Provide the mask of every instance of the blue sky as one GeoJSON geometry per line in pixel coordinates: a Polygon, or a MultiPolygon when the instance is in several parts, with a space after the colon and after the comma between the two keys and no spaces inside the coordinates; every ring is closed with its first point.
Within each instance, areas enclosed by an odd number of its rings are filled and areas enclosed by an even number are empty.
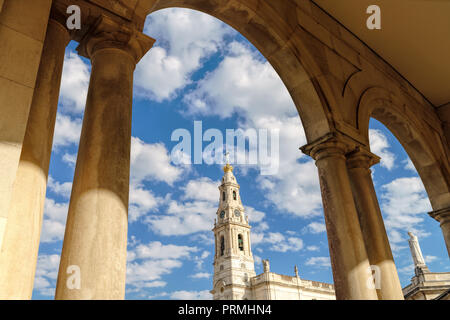
{"type": "MultiPolygon", "coordinates": [[[[170,155],[177,142],[170,139],[173,131],[180,128],[193,132],[194,121],[202,121],[203,131],[214,127],[225,134],[225,129],[280,129],[280,168],[277,174],[265,177],[254,167],[236,166],[235,174],[241,187],[241,197],[252,224],[252,246],[257,274],[262,272],[261,259],[270,259],[272,272],[292,275],[297,264],[301,278],[332,283],[332,276],[316,167],[312,160],[297,149],[307,142],[294,104],[282,82],[271,66],[248,41],[227,25],[205,14],[185,9],[167,9],[149,15],[144,32],[158,41],[136,67],[134,92],[128,244],[127,299],[210,299],[213,268],[213,236],[212,229],[219,198],[218,185],[223,173],[219,165],[178,165],[172,162],[170,155]]],[[[412,230],[418,235],[423,253],[430,269],[435,272],[450,271],[447,254],[439,224],[426,214],[431,208],[422,184],[406,153],[392,134],[380,123],[374,120],[370,124],[371,149],[383,159],[373,170],[373,178],[402,285],[406,286],[413,275],[412,259],[409,252],[407,231],[412,230]]],[[[48,184],[43,226],[33,299],[53,299],[57,275],[84,107],[89,81],[90,63],[75,53],[76,42],[67,47],[48,184]]]]}

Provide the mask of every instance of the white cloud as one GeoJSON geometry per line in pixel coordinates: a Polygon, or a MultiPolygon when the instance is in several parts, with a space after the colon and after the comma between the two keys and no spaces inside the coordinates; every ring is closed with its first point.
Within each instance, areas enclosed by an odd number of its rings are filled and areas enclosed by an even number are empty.
{"type": "Polygon", "coordinates": [[[60,256],[56,254],[51,255],[45,254],[40,254],[38,257],[35,277],[34,290],[38,291],[41,295],[46,296],[54,296],[54,294],[59,266],[60,256]]]}
{"type": "Polygon", "coordinates": [[[71,51],[65,54],[63,72],[61,82],[61,86],[59,102],[64,112],[74,113],[78,114],[83,112],[86,103],[86,99],[89,85],[90,74],[89,65],[84,62],[77,53],[71,51]]]}
{"type": "Polygon", "coordinates": [[[386,226],[391,244],[396,250],[406,247],[406,246],[396,248],[400,243],[406,243],[405,235],[407,231],[412,231],[418,235],[424,237],[428,235],[425,231],[421,229],[421,224],[426,216],[425,213],[431,211],[431,206],[420,177],[412,177],[410,178],[398,178],[387,184],[381,187],[382,193],[380,199],[382,211],[385,217],[384,221],[386,226]]]}
{"type": "Polygon", "coordinates": [[[76,145],[79,143],[82,125],[81,119],[75,118],[65,115],[58,113],[56,119],[54,136],[53,143],[53,148],[57,148],[64,147],[72,145],[76,145]]]}
{"type": "Polygon", "coordinates": [[[142,217],[148,213],[157,210],[159,205],[165,200],[160,197],[155,196],[150,190],[146,190],[144,187],[131,184],[130,186],[129,203],[129,221],[130,223],[138,221],[142,217]]]}
{"type": "Polygon", "coordinates": [[[146,221],[154,232],[165,236],[182,235],[186,235],[204,231],[209,232],[213,225],[217,206],[211,202],[205,201],[196,201],[181,203],[176,202],[178,201],[170,201],[166,215],[155,215],[147,217],[146,221]]]}
{"type": "Polygon", "coordinates": [[[49,176],[47,185],[50,190],[55,193],[67,199],[71,197],[70,196],[72,188],[72,184],[71,182],[67,182],[61,183],[57,181],[56,182],[50,174],[49,176]]]}
{"type": "Polygon", "coordinates": [[[190,276],[191,278],[198,279],[209,279],[211,276],[211,274],[206,272],[200,272],[190,276]]]}
{"type": "Polygon", "coordinates": [[[251,241],[254,246],[264,244],[269,244],[268,249],[272,251],[281,252],[286,252],[290,251],[292,252],[296,252],[300,251],[303,247],[303,240],[297,237],[287,237],[282,234],[278,232],[272,232],[264,233],[252,232],[251,237],[251,241]]]}
{"type": "Polygon", "coordinates": [[[183,171],[181,168],[172,165],[168,152],[164,144],[160,143],[152,144],[148,144],[136,137],[132,137],[131,150],[131,180],[132,184],[138,184],[144,181],[148,181],[155,180],[165,182],[171,186],[175,181],[179,179],[183,171]]]}
{"type": "Polygon", "coordinates": [[[320,248],[318,246],[310,245],[312,246],[308,246],[307,245],[306,250],[311,251],[320,251],[320,248]]]}
{"type": "Polygon", "coordinates": [[[308,231],[314,234],[323,233],[321,232],[326,232],[326,228],[325,224],[316,222],[312,222],[306,227],[308,231]]]}
{"type": "Polygon", "coordinates": [[[394,167],[395,155],[388,150],[390,146],[386,137],[380,130],[374,129],[369,129],[369,138],[371,151],[375,154],[381,158],[380,165],[385,168],[389,170],[393,169],[394,167]]]}
{"type": "Polygon", "coordinates": [[[163,276],[171,273],[174,269],[182,267],[183,264],[182,259],[191,259],[191,255],[199,250],[196,247],[180,246],[170,244],[166,245],[156,241],[151,242],[146,245],[141,244],[132,249],[128,249],[127,278],[127,292],[130,293],[140,291],[146,288],[162,287],[166,285],[166,282],[161,280],[163,276]]]}
{"type": "Polygon", "coordinates": [[[211,300],[212,296],[209,290],[197,291],[187,291],[181,290],[183,291],[178,291],[174,292],[170,295],[171,299],[180,300],[211,300]]]}
{"type": "Polygon", "coordinates": [[[311,257],[306,261],[305,265],[312,266],[323,267],[327,268],[331,268],[331,264],[330,259],[329,257],[311,257]]]}
{"type": "Polygon", "coordinates": [[[424,258],[427,264],[428,263],[434,263],[432,262],[436,261],[440,260],[440,258],[436,256],[428,255],[427,254],[424,258]]]}
{"type": "Polygon", "coordinates": [[[44,217],[42,227],[41,242],[53,242],[58,241],[63,239],[65,230],[66,221],[68,210],[68,203],[57,203],[54,199],[46,198],[44,206],[44,217]]]}
{"type": "Polygon", "coordinates": [[[183,199],[189,199],[202,200],[212,202],[218,204],[220,195],[219,194],[218,187],[221,183],[218,181],[214,181],[206,177],[195,180],[190,180],[182,190],[184,190],[184,194],[183,199]]]}
{"type": "Polygon", "coordinates": [[[409,157],[403,161],[405,171],[406,170],[407,170],[411,171],[415,173],[417,173],[416,169],[413,163],[409,157]]]}
{"type": "Polygon", "coordinates": [[[190,78],[194,72],[200,68],[204,59],[217,52],[222,45],[224,36],[233,32],[231,28],[211,16],[191,10],[178,8],[163,10],[153,13],[149,16],[145,26],[144,32],[157,39],[157,43],[138,64],[135,74],[136,92],[139,97],[160,101],[176,97],[177,90],[181,89],[191,82],[190,78]]]}
{"type": "Polygon", "coordinates": [[[62,158],[62,161],[67,164],[71,167],[74,168],[76,164],[77,156],[77,154],[75,154],[65,153],[62,158]]]}
{"type": "Polygon", "coordinates": [[[175,259],[188,258],[193,252],[197,252],[199,250],[195,247],[184,246],[170,245],[163,245],[160,241],[151,242],[146,245],[141,244],[136,246],[137,247],[133,250],[135,253],[135,259],[175,259]]]}

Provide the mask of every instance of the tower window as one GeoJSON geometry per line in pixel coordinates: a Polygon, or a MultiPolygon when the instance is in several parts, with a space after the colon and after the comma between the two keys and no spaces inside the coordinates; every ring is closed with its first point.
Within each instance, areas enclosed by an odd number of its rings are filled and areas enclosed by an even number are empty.
{"type": "Polygon", "coordinates": [[[220,241],[220,255],[222,256],[224,255],[225,245],[224,240],[224,236],[221,236],[220,241]]]}
{"type": "Polygon", "coordinates": [[[237,200],[237,196],[236,191],[233,191],[233,199],[236,200],[237,200]]]}
{"type": "Polygon", "coordinates": [[[244,247],[242,235],[240,233],[238,236],[238,246],[240,250],[240,251],[244,251],[244,247]]]}
{"type": "Polygon", "coordinates": [[[224,202],[226,199],[226,195],[224,191],[222,194],[222,198],[224,202]]]}

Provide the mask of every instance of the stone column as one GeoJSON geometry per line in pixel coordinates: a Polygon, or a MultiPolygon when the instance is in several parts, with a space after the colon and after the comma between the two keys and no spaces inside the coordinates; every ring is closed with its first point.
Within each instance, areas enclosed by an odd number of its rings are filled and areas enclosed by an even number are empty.
{"type": "Polygon", "coordinates": [[[336,296],[340,300],[378,300],[376,290],[367,285],[371,275],[370,266],[361,230],[348,176],[345,154],[348,150],[347,145],[338,140],[335,135],[331,134],[301,149],[315,159],[318,170],[329,246],[336,296]]]}
{"type": "Polygon", "coordinates": [[[18,166],[30,108],[41,58],[52,0],[31,1],[27,0],[3,0],[0,15],[0,152],[0,248],[1,248],[7,221],[13,186],[18,166]]]}
{"type": "Polygon", "coordinates": [[[6,230],[0,256],[0,299],[31,299],[39,245],[48,173],[57,109],[65,49],[70,39],[68,31],[63,25],[51,18],[48,26],[34,94],[29,115],[18,169],[13,189],[6,230]]]}
{"type": "Polygon", "coordinates": [[[444,237],[445,242],[449,256],[450,258],[450,207],[432,212],[428,214],[437,221],[440,222],[440,226],[444,237]]]}
{"type": "Polygon", "coordinates": [[[125,294],[128,204],[130,160],[133,75],[136,64],[153,44],[154,40],[126,26],[118,24],[103,15],[80,44],[79,53],[90,58],[92,63],[91,77],[83,123],[63,246],[55,296],[56,299],[123,299],[125,294]]]}
{"type": "Polygon", "coordinates": [[[376,291],[380,300],[404,300],[401,286],[386,232],[381,212],[372,179],[370,167],[379,162],[380,158],[363,149],[359,149],[347,155],[347,164],[350,182],[361,228],[369,261],[373,269],[376,282],[379,286],[376,291]]]}

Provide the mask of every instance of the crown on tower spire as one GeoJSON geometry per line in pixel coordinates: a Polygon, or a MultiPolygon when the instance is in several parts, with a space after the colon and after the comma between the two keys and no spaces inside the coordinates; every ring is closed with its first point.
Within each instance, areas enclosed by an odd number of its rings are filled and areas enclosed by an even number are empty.
{"type": "Polygon", "coordinates": [[[230,164],[230,154],[228,151],[225,155],[226,164],[224,168],[223,169],[225,173],[230,172],[234,171],[233,170],[233,168],[230,164]]]}

